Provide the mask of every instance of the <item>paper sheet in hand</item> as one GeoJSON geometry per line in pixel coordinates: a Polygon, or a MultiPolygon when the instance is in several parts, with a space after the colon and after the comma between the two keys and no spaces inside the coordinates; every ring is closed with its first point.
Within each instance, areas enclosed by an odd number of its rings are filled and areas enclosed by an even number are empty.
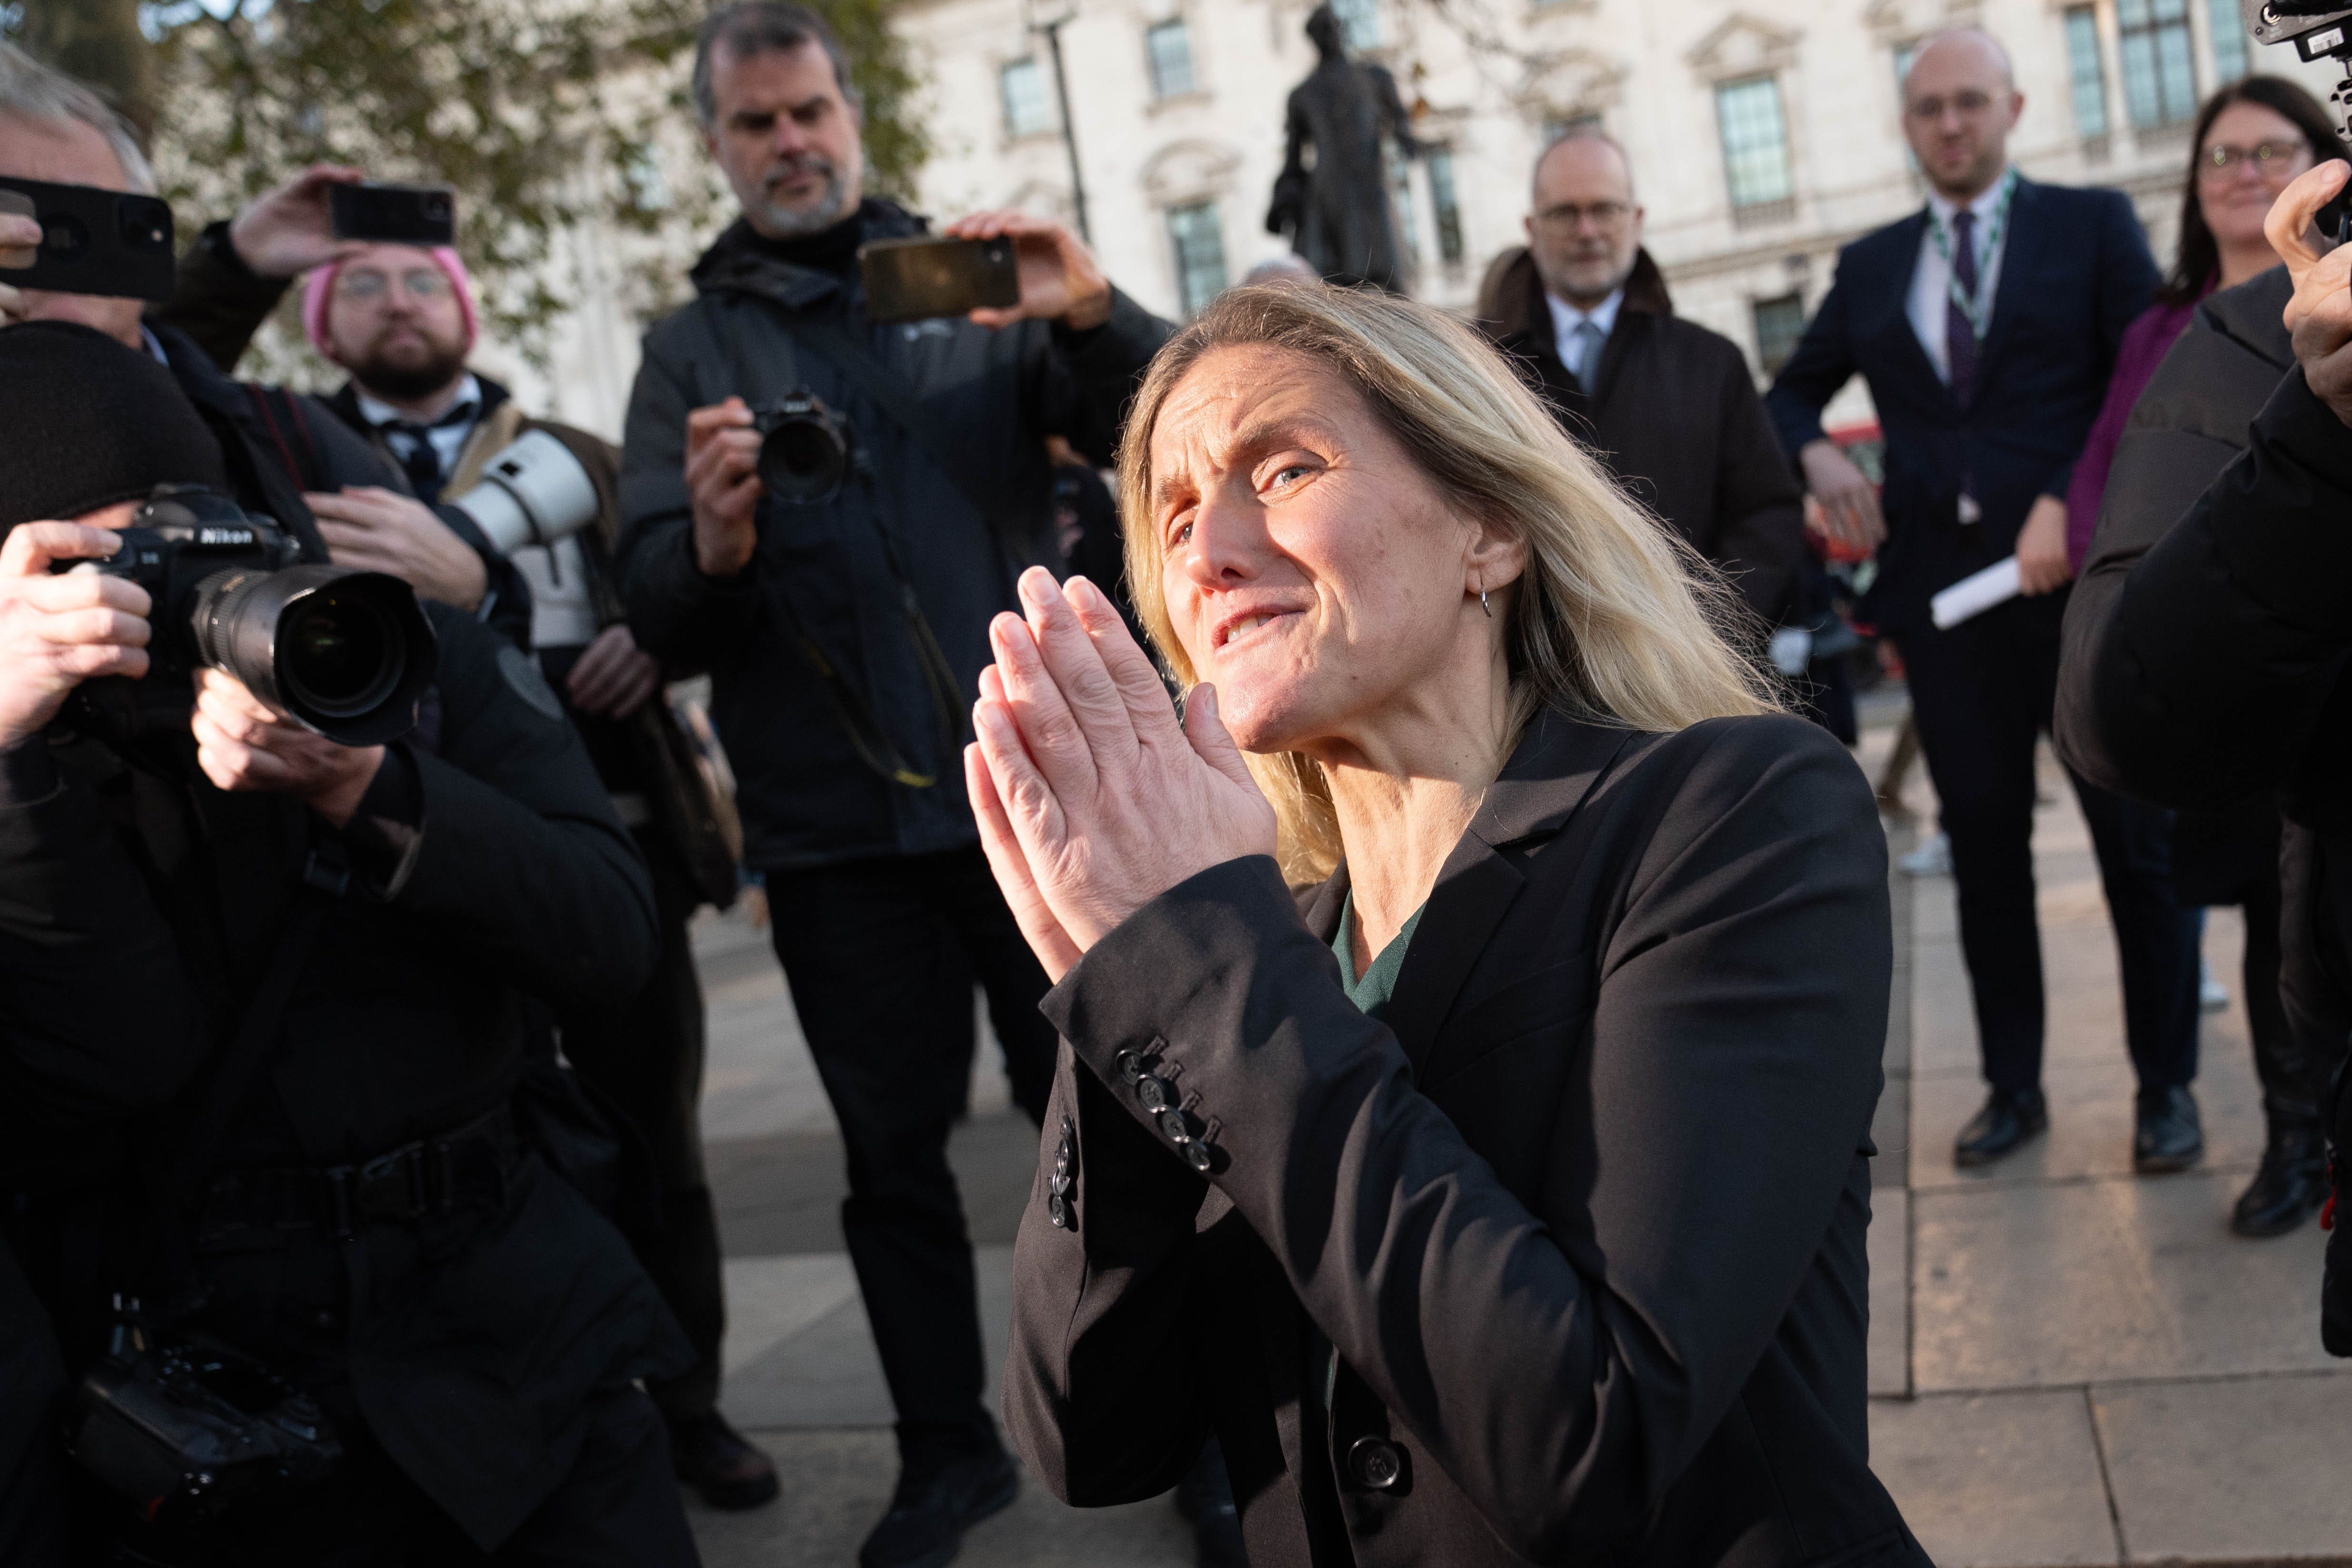
{"type": "Polygon", "coordinates": [[[1947,630],[2018,595],[2021,590],[2017,559],[2012,555],[1964,579],[1934,595],[1931,601],[1932,620],[1938,630],[1947,630]]]}

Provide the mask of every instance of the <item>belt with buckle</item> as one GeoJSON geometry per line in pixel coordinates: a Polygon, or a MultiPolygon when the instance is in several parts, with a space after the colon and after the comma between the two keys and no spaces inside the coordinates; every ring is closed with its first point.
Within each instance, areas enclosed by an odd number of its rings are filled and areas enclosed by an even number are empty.
{"type": "Polygon", "coordinates": [[[328,1166],[263,1167],[230,1173],[215,1179],[207,1190],[197,1231],[201,1246],[233,1242],[243,1233],[310,1229],[336,1241],[349,1239],[364,1222],[414,1223],[469,1209],[502,1207],[509,1175],[519,1156],[509,1112],[504,1105],[454,1131],[415,1141],[362,1162],[328,1166]]]}

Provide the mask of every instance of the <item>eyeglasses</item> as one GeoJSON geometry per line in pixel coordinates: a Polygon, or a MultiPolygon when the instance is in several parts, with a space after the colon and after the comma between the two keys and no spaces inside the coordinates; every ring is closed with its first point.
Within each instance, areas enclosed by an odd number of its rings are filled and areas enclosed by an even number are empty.
{"type": "MultiPolygon", "coordinates": [[[[340,272],[335,281],[338,297],[361,301],[373,301],[383,298],[389,291],[390,280],[384,273],[370,267],[340,272]]],[[[450,287],[446,275],[435,266],[410,269],[398,275],[402,286],[407,294],[418,299],[436,299],[448,294],[450,287]]]]}
{"type": "Polygon", "coordinates": [[[1589,222],[1595,230],[1611,230],[1620,225],[1632,211],[1630,204],[1604,201],[1587,204],[1561,204],[1547,208],[1537,214],[1538,223],[1549,229],[1562,233],[1573,232],[1580,223],[1589,222]]]}
{"type": "Polygon", "coordinates": [[[2294,162],[2310,148],[2307,140],[2299,137],[2281,140],[2267,140],[2249,148],[2216,143],[2204,150],[2198,158],[2198,173],[2201,179],[2221,179],[2239,167],[2251,163],[2256,173],[2266,180],[2284,180],[2294,170],[2294,162]]]}

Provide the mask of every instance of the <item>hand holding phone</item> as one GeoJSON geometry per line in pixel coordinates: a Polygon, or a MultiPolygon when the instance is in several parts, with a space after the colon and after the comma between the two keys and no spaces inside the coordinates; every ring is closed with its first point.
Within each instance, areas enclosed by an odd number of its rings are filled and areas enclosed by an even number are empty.
{"type": "Polygon", "coordinates": [[[0,270],[23,270],[33,266],[42,236],[41,227],[33,214],[33,203],[16,192],[0,191],[0,270]]]}

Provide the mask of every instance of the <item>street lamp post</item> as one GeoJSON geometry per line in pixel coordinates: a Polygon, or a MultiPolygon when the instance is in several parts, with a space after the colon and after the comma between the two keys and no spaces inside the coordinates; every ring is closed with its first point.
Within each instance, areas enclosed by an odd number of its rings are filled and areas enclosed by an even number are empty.
{"type": "Polygon", "coordinates": [[[1054,71],[1062,131],[1069,162],[1076,225],[1082,239],[1091,246],[1087,202],[1071,112],[1059,30],[1076,16],[1076,7],[1074,4],[1048,19],[1040,20],[1033,10],[1030,25],[1033,31],[1043,34],[1047,43],[1054,71]]]}

